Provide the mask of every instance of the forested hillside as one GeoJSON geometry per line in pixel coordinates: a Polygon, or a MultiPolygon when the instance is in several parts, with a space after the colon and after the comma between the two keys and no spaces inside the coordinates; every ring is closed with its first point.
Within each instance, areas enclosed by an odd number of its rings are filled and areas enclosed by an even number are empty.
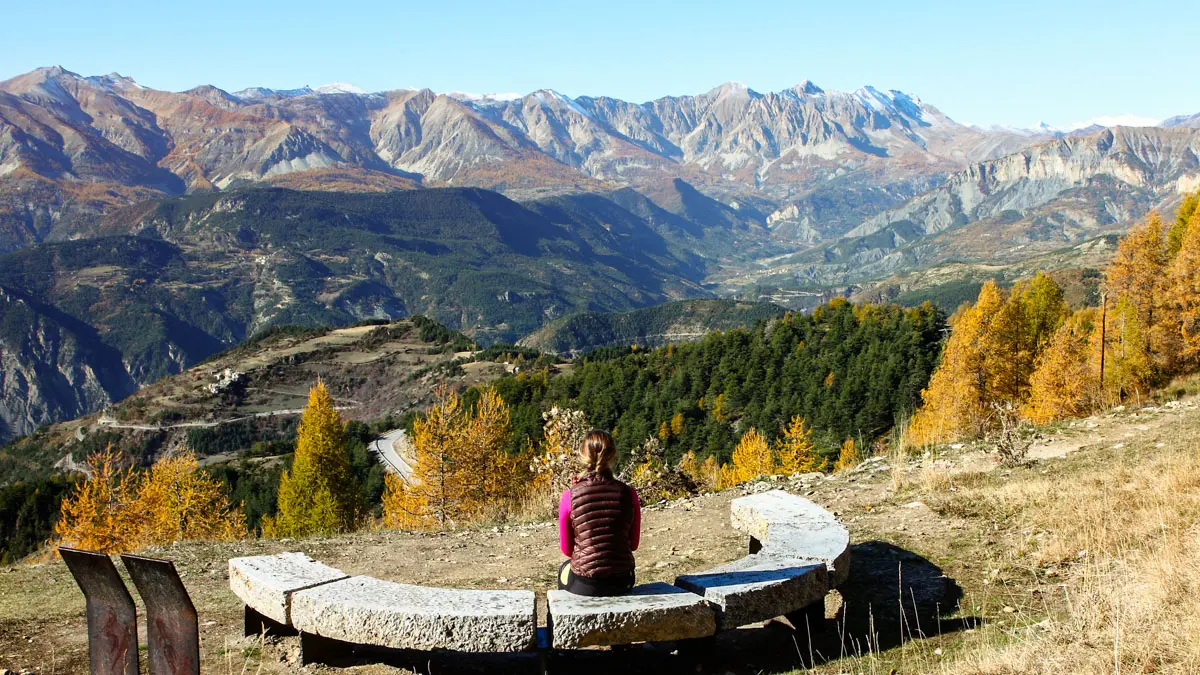
{"type": "Polygon", "coordinates": [[[889,305],[853,305],[840,299],[807,315],[791,314],[750,328],[710,333],[696,343],[664,346],[648,351],[629,347],[600,349],[578,358],[571,373],[552,377],[543,371],[530,371],[499,380],[494,386],[513,408],[514,448],[541,436],[542,412],[556,405],[583,411],[592,425],[611,430],[622,452],[630,453],[649,437],[658,437],[665,447],[667,458],[673,460],[689,450],[727,460],[745,430],[754,427],[773,440],[794,415],[800,415],[815,429],[815,439],[825,449],[837,448],[847,437],[868,442],[897,423],[920,403],[920,393],[938,360],[945,315],[930,304],[911,310],[889,305]]]}
{"type": "Polygon", "coordinates": [[[710,331],[752,326],[757,322],[781,316],[787,311],[773,303],[710,299],[671,302],[627,312],[586,312],[565,317],[550,323],[519,341],[520,345],[553,353],[574,353],[607,346],[657,346],[669,343],[695,341],[710,331]]]}

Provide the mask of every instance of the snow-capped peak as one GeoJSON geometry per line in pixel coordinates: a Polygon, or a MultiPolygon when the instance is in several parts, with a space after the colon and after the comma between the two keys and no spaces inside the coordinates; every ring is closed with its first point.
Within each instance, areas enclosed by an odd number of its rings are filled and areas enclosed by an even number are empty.
{"type": "Polygon", "coordinates": [[[557,102],[567,106],[577,113],[585,117],[590,117],[592,116],[572,98],[552,89],[541,89],[529,95],[545,103],[557,102]]]}
{"type": "Polygon", "coordinates": [[[316,87],[313,91],[319,94],[355,94],[360,95],[368,93],[363,89],[351,84],[343,82],[333,82],[316,87]]]}
{"type": "Polygon", "coordinates": [[[522,98],[522,94],[511,92],[489,93],[478,93],[458,91],[452,91],[450,92],[444,92],[444,95],[461,101],[470,102],[486,102],[490,101],[499,102],[506,102],[522,98]]]}
{"type": "Polygon", "coordinates": [[[1085,121],[1072,123],[1066,131],[1071,131],[1093,127],[1110,127],[1119,126],[1142,127],[1152,127],[1160,125],[1163,120],[1134,114],[1120,114],[1094,117],[1085,121]]]}
{"type": "Polygon", "coordinates": [[[825,93],[823,89],[810,80],[806,79],[787,90],[798,95],[817,95],[825,93]]]}

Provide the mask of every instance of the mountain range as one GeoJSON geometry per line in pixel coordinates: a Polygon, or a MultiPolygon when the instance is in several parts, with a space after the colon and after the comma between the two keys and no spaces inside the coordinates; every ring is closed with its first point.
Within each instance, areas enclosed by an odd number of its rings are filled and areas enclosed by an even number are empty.
{"type": "MultiPolygon", "coordinates": [[[[598,326],[622,341],[625,319],[604,316],[674,300],[722,295],[782,302],[796,309],[868,285],[903,294],[913,289],[922,270],[973,264],[995,267],[1051,258],[1064,268],[1111,248],[1085,243],[1121,231],[1151,208],[1168,208],[1200,185],[1200,115],[1179,115],[1152,127],[1089,126],[1077,130],[981,128],[958,123],[910,93],[865,87],[852,92],[827,91],[810,82],[767,94],[730,82],[705,93],[635,103],[602,96],[569,97],[548,89],[525,95],[480,95],[413,89],[368,93],[346,84],[288,90],[254,88],[231,93],[209,85],[181,92],[156,91],[117,74],[87,77],[53,66],[0,82],[0,254],[0,368],[0,438],[27,433],[40,425],[90,412],[274,325],[334,325],[426,314],[482,343],[515,340],[557,321],[529,343],[567,351],[590,342],[578,333],[598,326]]],[[[667,332],[700,326],[720,311],[685,312],[652,314],[667,332]]]]}
{"type": "Polygon", "coordinates": [[[766,95],[731,82],[703,94],[663,98],[640,104],[602,96],[571,98],[547,89],[513,99],[441,94],[426,89],[365,93],[346,85],[285,91],[257,88],[231,93],[208,85],[177,93],[153,90],[117,74],[86,77],[52,66],[0,82],[0,248],[10,250],[45,239],[71,237],[70,225],[110,207],[152,197],[228,188],[250,181],[286,181],[289,187],[329,187],[330,181],[363,190],[464,184],[494,189],[516,198],[630,187],[651,194],[679,177],[731,206],[761,211],[789,238],[812,240],[852,225],[853,218],[913,197],[973,161],[1002,156],[1051,134],[1008,130],[982,130],[956,123],[910,94],[866,87],[850,93],[828,92],[809,82],[766,95]],[[848,186],[854,192],[830,224],[827,195],[843,193],[848,186]]]}

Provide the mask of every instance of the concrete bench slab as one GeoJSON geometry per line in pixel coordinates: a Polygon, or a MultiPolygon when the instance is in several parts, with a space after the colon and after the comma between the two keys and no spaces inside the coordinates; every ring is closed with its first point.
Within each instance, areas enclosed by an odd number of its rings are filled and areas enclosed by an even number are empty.
{"type": "Polygon", "coordinates": [[[844,582],[849,573],[850,540],[848,531],[833,514],[813,502],[781,490],[780,489],[731,500],[731,521],[734,529],[747,533],[761,544],[763,552],[774,556],[823,561],[829,567],[829,582],[832,588],[844,582]]]}
{"type": "Polygon", "coordinates": [[[292,600],[292,623],[301,632],[351,643],[399,649],[475,652],[520,652],[534,649],[536,625],[535,593],[531,591],[469,590],[423,587],[357,576],[296,593],[292,600]]]}
{"type": "Polygon", "coordinates": [[[612,597],[586,597],[559,590],[552,590],[547,593],[552,646],[557,649],[568,649],[629,644],[640,642],[672,641],[712,636],[716,631],[715,611],[701,596],[665,583],[651,583],[634,587],[628,594],[612,597]]]}
{"type": "Polygon", "coordinates": [[[230,588],[246,605],[265,617],[285,626],[291,626],[290,608],[293,594],[299,591],[346,578],[346,574],[336,569],[315,561],[305,554],[296,551],[271,555],[234,558],[229,560],[229,578],[230,588]]]}
{"type": "Polygon", "coordinates": [[[829,588],[827,569],[822,561],[779,558],[759,554],[745,557],[741,559],[700,573],[678,576],[675,585],[704,597],[717,611],[717,630],[726,630],[783,616],[822,601],[829,588]]]}

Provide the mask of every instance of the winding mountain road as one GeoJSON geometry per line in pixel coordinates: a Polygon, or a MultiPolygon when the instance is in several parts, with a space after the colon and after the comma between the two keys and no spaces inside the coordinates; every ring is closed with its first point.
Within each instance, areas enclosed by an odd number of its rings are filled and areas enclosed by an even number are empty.
{"type": "Polygon", "coordinates": [[[390,472],[398,475],[407,483],[414,484],[413,466],[403,457],[411,446],[404,429],[396,429],[387,432],[371,443],[370,449],[378,456],[382,465],[390,472]]]}

